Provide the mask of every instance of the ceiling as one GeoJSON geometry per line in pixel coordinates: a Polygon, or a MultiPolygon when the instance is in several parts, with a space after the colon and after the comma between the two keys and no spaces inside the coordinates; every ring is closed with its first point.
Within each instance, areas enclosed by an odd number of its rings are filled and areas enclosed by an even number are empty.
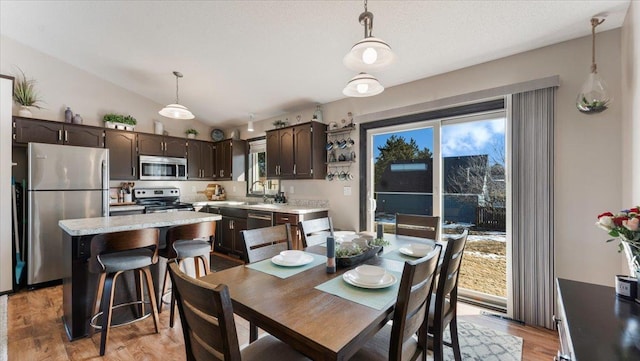
{"type": "MultiPolygon", "coordinates": [[[[2,1],[0,5],[0,34],[43,52],[163,105],[175,102],[175,79],[171,71],[178,70],[185,75],[180,81],[180,103],[190,109],[202,123],[223,127],[246,124],[251,112],[260,120],[343,98],[342,90],[349,79],[355,75],[342,64],[343,57],[365,33],[357,18],[363,10],[363,1],[2,1]]],[[[621,27],[630,1],[384,1],[370,0],[367,8],[375,15],[373,35],[388,42],[399,59],[390,67],[376,74],[383,86],[388,87],[447,72],[590,34],[590,17],[600,14],[609,14],[597,32],[621,27]]]]}

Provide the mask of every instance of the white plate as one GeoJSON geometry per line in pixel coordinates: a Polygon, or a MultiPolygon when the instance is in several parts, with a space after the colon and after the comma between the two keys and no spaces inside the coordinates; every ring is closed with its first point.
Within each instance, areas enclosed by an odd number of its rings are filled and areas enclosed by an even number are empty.
{"type": "Polygon", "coordinates": [[[399,252],[403,254],[411,257],[420,258],[425,256],[431,252],[432,250],[433,252],[433,245],[430,250],[423,254],[416,254],[411,248],[407,247],[403,247],[399,248],[399,252]]]}
{"type": "Polygon", "coordinates": [[[280,266],[289,267],[294,267],[306,265],[314,260],[313,256],[308,254],[304,254],[299,261],[295,262],[291,262],[285,261],[281,255],[277,255],[273,257],[271,259],[273,263],[280,266]]]}
{"type": "Polygon", "coordinates": [[[374,289],[385,288],[393,285],[397,282],[397,278],[392,274],[386,272],[381,281],[377,283],[367,283],[360,280],[354,270],[350,270],[343,274],[343,280],[348,283],[354,286],[362,288],[374,289]]]}

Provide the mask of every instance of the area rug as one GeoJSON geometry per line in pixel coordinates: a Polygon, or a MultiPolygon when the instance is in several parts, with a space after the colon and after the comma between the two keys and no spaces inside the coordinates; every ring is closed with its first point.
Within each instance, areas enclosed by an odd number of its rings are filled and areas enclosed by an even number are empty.
{"type": "Polygon", "coordinates": [[[7,295],[2,295],[4,296],[0,296],[0,361],[5,361],[8,359],[7,352],[7,295]]]}
{"type": "MultiPolygon", "coordinates": [[[[522,346],[523,342],[522,338],[510,335],[468,322],[458,320],[458,335],[462,357],[463,360],[486,361],[520,361],[522,356],[522,346]]],[[[454,360],[453,352],[450,347],[444,346],[444,360],[454,360]]],[[[448,343],[450,339],[448,327],[445,331],[445,339],[448,343]]]]}

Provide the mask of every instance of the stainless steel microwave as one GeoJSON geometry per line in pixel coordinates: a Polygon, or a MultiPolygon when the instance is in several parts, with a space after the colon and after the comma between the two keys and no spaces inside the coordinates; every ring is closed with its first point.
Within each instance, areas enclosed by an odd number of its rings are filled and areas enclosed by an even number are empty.
{"type": "Polygon", "coordinates": [[[139,158],[139,180],[187,180],[187,162],[186,158],[179,158],[155,156],[147,156],[141,155],[139,158]]]}

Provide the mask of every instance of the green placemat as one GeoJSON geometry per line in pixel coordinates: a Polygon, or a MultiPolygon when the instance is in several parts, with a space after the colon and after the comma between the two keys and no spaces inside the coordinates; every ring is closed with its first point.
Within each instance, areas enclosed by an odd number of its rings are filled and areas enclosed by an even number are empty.
{"type": "Polygon", "coordinates": [[[408,256],[401,253],[400,253],[398,249],[392,249],[387,251],[385,245],[385,249],[384,252],[380,257],[387,259],[403,262],[410,260],[409,261],[417,260],[418,258],[408,256]]]}
{"type": "Polygon", "coordinates": [[[401,278],[401,272],[387,271],[397,277],[398,281],[393,285],[389,287],[381,289],[366,289],[353,286],[345,282],[341,276],[335,278],[317,286],[315,288],[324,292],[329,293],[348,300],[374,309],[381,310],[396,301],[398,291],[401,278]]]}
{"type": "Polygon", "coordinates": [[[308,264],[302,266],[294,267],[286,267],[277,265],[272,262],[271,259],[268,259],[251,264],[245,266],[258,271],[259,271],[284,279],[314,267],[321,264],[326,263],[326,257],[321,255],[306,252],[304,253],[313,256],[314,260],[308,264]]]}

